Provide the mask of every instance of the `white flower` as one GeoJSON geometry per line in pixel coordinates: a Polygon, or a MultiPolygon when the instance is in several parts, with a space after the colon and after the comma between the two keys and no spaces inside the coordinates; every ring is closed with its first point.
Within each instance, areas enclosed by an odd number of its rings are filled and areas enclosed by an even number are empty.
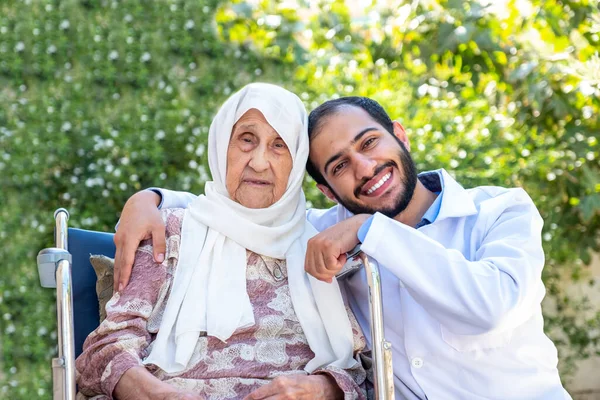
{"type": "Polygon", "coordinates": [[[53,54],[57,51],[57,47],[55,45],[51,45],[47,48],[46,52],[49,54],[53,54]]]}
{"type": "Polygon", "coordinates": [[[110,60],[113,60],[118,59],[119,55],[117,51],[116,50],[112,50],[109,54],[108,56],[110,60]]]}
{"type": "Polygon", "coordinates": [[[148,62],[151,58],[151,57],[150,53],[146,52],[145,53],[144,52],[140,58],[140,61],[143,62],[148,62]]]}
{"type": "Polygon", "coordinates": [[[282,19],[283,18],[279,15],[269,15],[265,17],[265,22],[268,26],[273,28],[278,26],[281,25],[282,19]]]}
{"type": "Polygon", "coordinates": [[[194,21],[193,20],[189,20],[187,21],[186,21],[185,25],[185,29],[188,30],[192,29],[195,25],[194,21]]]}
{"type": "Polygon", "coordinates": [[[23,42],[18,42],[15,46],[15,50],[16,52],[20,52],[24,50],[25,48],[25,46],[23,42]]]}
{"type": "Polygon", "coordinates": [[[457,37],[463,37],[467,34],[467,30],[464,26],[460,26],[455,29],[455,33],[457,37]]]}
{"type": "Polygon", "coordinates": [[[62,21],[61,22],[59,26],[59,27],[61,30],[65,30],[69,28],[70,26],[70,22],[66,19],[62,21]]]}
{"type": "Polygon", "coordinates": [[[70,131],[72,127],[72,125],[71,123],[67,121],[68,122],[63,123],[61,127],[61,129],[63,132],[70,131]]]}

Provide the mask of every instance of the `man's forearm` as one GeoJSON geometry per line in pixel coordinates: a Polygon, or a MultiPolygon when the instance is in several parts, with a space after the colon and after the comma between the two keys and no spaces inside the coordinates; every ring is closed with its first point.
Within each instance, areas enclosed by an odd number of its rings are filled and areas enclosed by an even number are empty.
{"type": "MultiPolygon", "coordinates": [[[[132,195],[127,201],[125,205],[122,213],[126,211],[127,209],[132,207],[136,207],[136,204],[153,204],[158,208],[162,200],[161,195],[151,190],[142,190],[132,195]]],[[[121,219],[119,219],[115,227],[115,231],[117,231],[121,222],[121,219]]]]}

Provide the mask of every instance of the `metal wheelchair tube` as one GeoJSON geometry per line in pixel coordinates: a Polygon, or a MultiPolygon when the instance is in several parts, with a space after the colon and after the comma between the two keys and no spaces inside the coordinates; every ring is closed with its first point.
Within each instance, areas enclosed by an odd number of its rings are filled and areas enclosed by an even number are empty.
{"type": "Polygon", "coordinates": [[[394,387],[392,357],[392,344],[385,340],[384,333],[383,302],[381,288],[381,280],[379,268],[377,262],[364,253],[360,251],[359,256],[364,266],[366,274],[369,291],[369,302],[371,318],[370,324],[373,360],[373,364],[375,399],[380,400],[394,400],[394,387]]]}
{"type": "Polygon", "coordinates": [[[67,223],[69,216],[69,214],[67,210],[63,208],[60,208],[55,211],[54,215],[55,223],[55,247],[61,249],[68,250],[68,228],[67,223]]]}
{"type": "MultiPolygon", "coordinates": [[[[57,313],[58,343],[58,357],[53,360],[54,400],[75,400],[75,364],[73,306],[72,294],[71,261],[70,257],[57,262],[56,267],[57,313]]],[[[58,249],[68,250],[68,228],[67,223],[69,215],[66,209],[60,208],[54,212],[55,222],[55,244],[58,249]]]]}

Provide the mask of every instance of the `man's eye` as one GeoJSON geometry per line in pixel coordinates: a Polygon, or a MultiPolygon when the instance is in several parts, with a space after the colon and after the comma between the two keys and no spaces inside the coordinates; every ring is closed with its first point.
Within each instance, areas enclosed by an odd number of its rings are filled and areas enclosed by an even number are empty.
{"type": "Polygon", "coordinates": [[[375,138],[370,138],[364,142],[363,148],[367,148],[374,144],[376,140],[375,138]]]}
{"type": "Polygon", "coordinates": [[[338,164],[333,168],[332,173],[333,174],[335,175],[336,174],[345,166],[346,162],[342,162],[338,164]]]}

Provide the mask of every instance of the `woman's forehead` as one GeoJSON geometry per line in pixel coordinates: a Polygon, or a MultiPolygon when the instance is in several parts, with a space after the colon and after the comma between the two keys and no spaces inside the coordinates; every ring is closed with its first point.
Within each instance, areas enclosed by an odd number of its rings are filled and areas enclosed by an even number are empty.
{"type": "Polygon", "coordinates": [[[262,131],[270,133],[274,135],[280,136],[278,132],[272,127],[266,119],[262,112],[257,109],[250,109],[244,113],[234,125],[234,131],[245,130],[256,132],[258,131],[262,131]]]}

